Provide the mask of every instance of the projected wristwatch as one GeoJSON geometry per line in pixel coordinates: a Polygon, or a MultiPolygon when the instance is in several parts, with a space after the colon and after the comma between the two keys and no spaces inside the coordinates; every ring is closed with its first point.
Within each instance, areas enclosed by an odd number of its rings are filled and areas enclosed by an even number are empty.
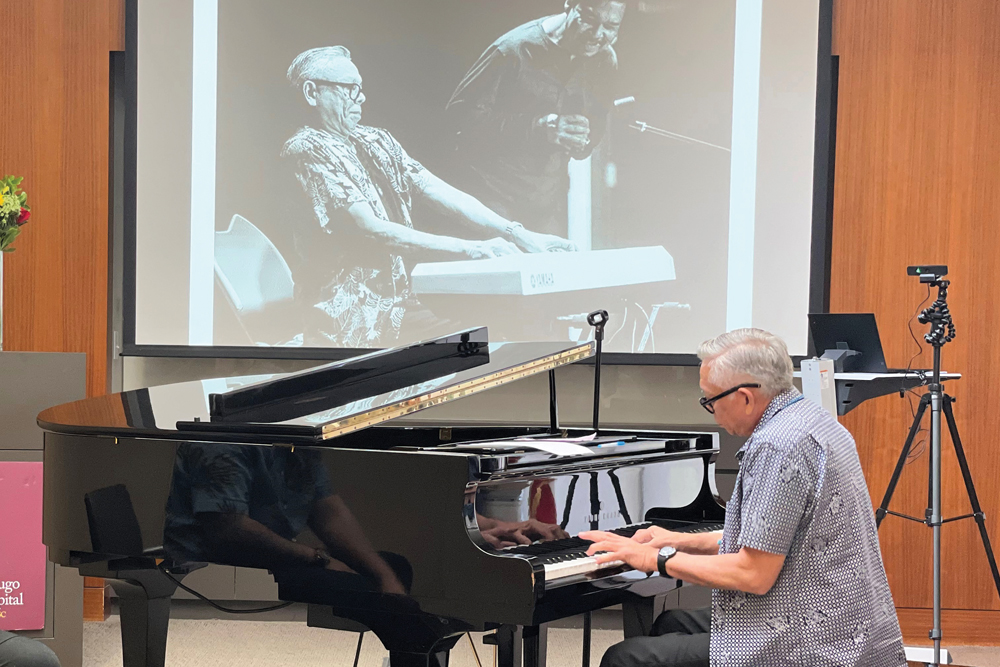
{"type": "Polygon", "coordinates": [[[504,233],[505,237],[512,242],[515,241],[516,235],[519,231],[524,230],[524,226],[519,222],[511,221],[506,227],[504,233]]]}
{"type": "Polygon", "coordinates": [[[665,577],[669,576],[666,571],[665,567],[668,560],[677,554],[677,549],[667,545],[659,550],[657,558],[657,569],[660,575],[665,577]]]}

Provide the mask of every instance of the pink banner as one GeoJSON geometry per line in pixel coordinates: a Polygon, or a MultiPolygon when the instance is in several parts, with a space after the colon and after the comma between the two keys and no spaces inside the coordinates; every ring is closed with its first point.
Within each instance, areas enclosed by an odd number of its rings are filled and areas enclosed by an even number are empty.
{"type": "Polygon", "coordinates": [[[46,549],[42,542],[42,462],[0,462],[0,532],[0,630],[36,630],[44,628],[46,589],[46,549]]]}

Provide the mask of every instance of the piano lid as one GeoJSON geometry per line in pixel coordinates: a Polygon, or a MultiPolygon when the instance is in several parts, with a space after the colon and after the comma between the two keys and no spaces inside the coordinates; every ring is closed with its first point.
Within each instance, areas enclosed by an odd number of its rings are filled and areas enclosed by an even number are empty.
{"type": "Polygon", "coordinates": [[[484,365],[489,363],[487,327],[480,327],[402,347],[380,350],[232,391],[209,394],[209,408],[212,422],[280,422],[340,407],[363,397],[374,396],[417,385],[444,376],[484,365]]]}
{"type": "MultiPolygon", "coordinates": [[[[153,437],[203,441],[318,444],[343,435],[584,359],[594,355],[594,343],[582,343],[490,343],[482,364],[474,365],[464,357],[449,372],[402,387],[382,384],[379,390],[353,393],[344,404],[276,422],[246,420],[242,422],[212,420],[209,404],[211,394],[225,395],[251,388],[247,396],[277,381],[283,382],[305,375],[314,381],[316,371],[333,368],[350,368],[352,361],[369,364],[375,355],[366,355],[297,373],[265,376],[222,378],[154,387],[87,399],[46,409],[37,418],[42,429],[63,433],[153,437]]],[[[410,348],[396,348],[396,353],[410,348]]]]}

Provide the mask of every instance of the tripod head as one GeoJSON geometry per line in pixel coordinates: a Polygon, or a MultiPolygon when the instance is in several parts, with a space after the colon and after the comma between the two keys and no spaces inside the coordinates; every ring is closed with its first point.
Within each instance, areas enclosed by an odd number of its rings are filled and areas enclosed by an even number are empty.
{"type": "Polygon", "coordinates": [[[932,305],[921,312],[917,318],[920,323],[932,325],[930,331],[924,335],[925,341],[938,349],[955,338],[956,330],[947,303],[948,289],[950,282],[942,277],[948,273],[947,266],[939,265],[937,266],[914,266],[908,267],[908,275],[915,275],[920,277],[920,282],[929,286],[938,288],[938,296],[932,305]]]}

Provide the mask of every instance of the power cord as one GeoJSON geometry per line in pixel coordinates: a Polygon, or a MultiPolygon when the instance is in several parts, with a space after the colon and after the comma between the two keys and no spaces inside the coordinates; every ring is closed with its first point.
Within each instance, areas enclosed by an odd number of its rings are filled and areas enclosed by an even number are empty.
{"type": "Polygon", "coordinates": [[[482,667],[482,663],[479,656],[476,648],[475,643],[471,635],[468,631],[466,634],[474,654],[475,659],[478,667],[482,667]]]}
{"type": "MultiPolygon", "coordinates": [[[[916,346],[917,350],[908,361],[906,368],[907,372],[911,371],[913,362],[923,353],[923,345],[914,332],[912,326],[913,322],[922,311],[924,306],[931,297],[931,289],[928,283],[926,297],[917,307],[907,324],[907,330],[916,346]]],[[[907,458],[907,463],[911,463],[925,451],[928,429],[920,426],[915,435],[915,441],[907,458]]],[[[913,404],[913,397],[920,399],[920,395],[911,389],[900,389],[901,398],[905,395],[913,419],[916,419],[916,411],[913,404]]]]}
{"type": "Polygon", "coordinates": [[[261,613],[278,610],[291,606],[293,602],[287,602],[272,606],[262,608],[246,609],[236,609],[224,607],[211,600],[205,596],[184,584],[167,570],[161,562],[157,568],[162,574],[175,583],[178,587],[210,605],[217,610],[232,614],[246,614],[261,613]]]}

